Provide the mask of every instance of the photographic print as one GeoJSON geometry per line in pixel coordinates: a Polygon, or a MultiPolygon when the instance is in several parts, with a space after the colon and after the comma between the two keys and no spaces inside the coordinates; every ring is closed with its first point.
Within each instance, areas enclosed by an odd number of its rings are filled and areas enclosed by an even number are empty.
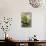
{"type": "Polygon", "coordinates": [[[24,27],[31,27],[32,21],[31,23],[32,19],[32,15],[31,12],[22,12],[21,15],[21,26],[24,27]]]}

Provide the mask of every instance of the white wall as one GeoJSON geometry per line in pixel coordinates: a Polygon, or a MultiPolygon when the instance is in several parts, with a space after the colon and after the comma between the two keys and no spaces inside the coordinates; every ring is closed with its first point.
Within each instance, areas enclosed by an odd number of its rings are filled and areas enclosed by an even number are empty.
{"type": "MultiPolygon", "coordinates": [[[[44,40],[45,39],[44,35],[45,31],[44,28],[45,30],[44,25],[45,27],[45,23],[44,19],[45,21],[45,16],[43,15],[46,15],[45,11],[46,13],[46,9],[44,8],[32,8],[30,5],[28,0],[0,0],[0,15],[1,17],[5,16],[8,17],[6,16],[10,17],[14,17],[13,18],[12,26],[9,32],[10,34],[18,40],[18,39],[21,40],[26,40],[30,37],[31,37],[35,34],[36,34],[38,39],[40,40],[44,40]],[[32,27],[28,28],[22,28],[21,25],[21,12],[32,12],[32,27]]],[[[2,35],[0,38],[1,39],[2,39],[2,35]]],[[[0,33],[1,35],[1,31],[0,33]]]]}
{"type": "Polygon", "coordinates": [[[44,27],[45,25],[44,30],[44,37],[46,40],[46,14],[45,16],[45,22],[44,27]]]}

